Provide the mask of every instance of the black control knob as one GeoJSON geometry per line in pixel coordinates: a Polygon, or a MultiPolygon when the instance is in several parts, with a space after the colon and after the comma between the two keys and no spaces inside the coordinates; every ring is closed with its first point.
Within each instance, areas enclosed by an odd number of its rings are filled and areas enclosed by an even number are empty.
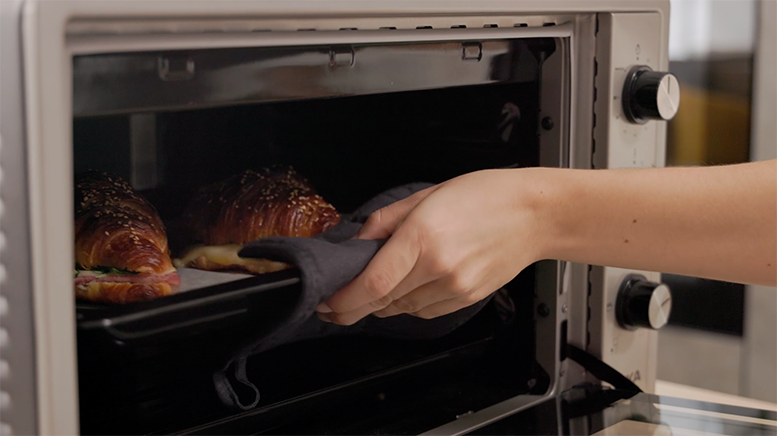
{"type": "Polygon", "coordinates": [[[654,329],[659,329],[667,323],[671,312],[672,298],[670,290],[667,285],[648,281],[644,276],[634,274],[626,277],[617,297],[615,310],[618,323],[624,328],[634,330],[638,327],[654,329]]]}
{"type": "Polygon", "coordinates": [[[659,120],[670,120],[676,115],[680,100],[680,89],[678,79],[671,73],[652,71],[650,67],[644,66],[636,66],[628,72],[622,93],[622,97],[624,114],[631,123],[644,124],[650,119],[659,120]]]}

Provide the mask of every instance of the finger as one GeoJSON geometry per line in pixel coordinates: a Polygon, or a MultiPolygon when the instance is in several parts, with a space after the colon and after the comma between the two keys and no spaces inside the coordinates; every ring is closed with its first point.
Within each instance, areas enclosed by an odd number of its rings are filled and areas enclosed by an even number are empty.
{"type": "Polygon", "coordinates": [[[350,312],[377,300],[387,298],[385,305],[387,305],[392,301],[388,295],[412,270],[419,256],[419,245],[414,238],[406,236],[408,232],[398,233],[389,239],[373,258],[361,274],[317,307],[318,312],[327,313],[332,312],[343,313],[350,312]]]}
{"type": "Polygon", "coordinates": [[[443,278],[425,284],[409,292],[404,296],[397,298],[383,309],[374,314],[379,317],[385,317],[397,315],[403,313],[414,313],[426,307],[446,300],[453,299],[461,295],[461,293],[456,291],[451,285],[450,280],[443,278]]]}
{"type": "Polygon", "coordinates": [[[370,215],[355,237],[357,239],[384,239],[392,235],[397,228],[404,220],[417,204],[438,188],[439,184],[418,192],[408,197],[383,208],[377,210],[370,215]]]}
{"type": "Polygon", "coordinates": [[[317,312],[317,315],[320,320],[326,322],[345,326],[349,326],[354,324],[375,311],[384,308],[388,303],[382,303],[381,300],[376,300],[354,310],[348,312],[340,313],[335,312],[325,313],[317,312]]]}
{"type": "Polygon", "coordinates": [[[393,302],[395,298],[398,298],[426,283],[432,280],[422,276],[422,271],[416,265],[412,271],[389,294],[376,300],[371,301],[365,305],[351,311],[340,313],[336,311],[324,314],[318,312],[318,317],[323,321],[343,325],[352,325],[371,313],[383,310],[393,302]]]}
{"type": "Polygon", "coordinates": [[[450,314],[470,306],[480,301],[489,294],[481,295],[475,292],[466,295],[432,304],[418,311],[410,314],[414,316],[425,319],[431,319],[450,314]]]}
{"type": "MultiPolygon", "coordinates": [[[[385,299],[386,307],[391,306],[399,300],[404,300],[408,294],[416,295],[419,290],[422,291],[443,277],[443,272],[439,270],[434,270],[426,267],[424,260],[419,258],[412,270],[388,295],[389,298],[385,299]]],[[[406,303],[400,301],[398,306],[400,309],[404,307],[408,309],[407,312],[412,312],[411,307],[406,303]]],[[[441,290],[441,294],[445,292],[445,288],[444,284],[439,284],[436,289],[441,290]]],[[[418,298],[411,297],[409,302],[414,302],[418,298]]],[[[422,299],[427,294],[422,293],[422,299]]],[[[426,292],[432,294],[432,290],[426,292]]]]}

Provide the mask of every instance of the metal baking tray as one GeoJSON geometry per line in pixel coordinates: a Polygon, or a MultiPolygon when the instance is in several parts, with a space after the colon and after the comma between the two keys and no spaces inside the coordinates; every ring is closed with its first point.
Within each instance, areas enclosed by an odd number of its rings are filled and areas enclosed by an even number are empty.
{"type": "Polygon", "coordinates": [[[76,305],[78,333],[100,331],[116,340],[127,342],[148,340],[163,341],[174,339],[181,335],[189,336],[196,331],[213,329],[215,325],[228,325],[246,323],[255,329],[271,325],[284,315],[284,309],[292,310],[296,299],[301,293],[299,271],[294,269],[256,276],[202,271],[190,269],[179,269],[182,281],[181,288],[177,294],[153,300],[119,305],[110,305],[79,301],[76,305]]]}

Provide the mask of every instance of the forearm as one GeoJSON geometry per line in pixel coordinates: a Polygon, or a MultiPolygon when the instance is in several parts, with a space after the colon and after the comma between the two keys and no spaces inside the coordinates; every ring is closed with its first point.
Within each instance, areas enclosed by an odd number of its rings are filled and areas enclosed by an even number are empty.
{"type": "Polygon", "coordinates": [[[544,240],[539,257],[593,264],[682,274],[736,282],[773,285],[777,282],[777,160],[760,163],[717,167],[617,170],[542,170],[544,182],[538,183],[538,215],[544,240]]]}

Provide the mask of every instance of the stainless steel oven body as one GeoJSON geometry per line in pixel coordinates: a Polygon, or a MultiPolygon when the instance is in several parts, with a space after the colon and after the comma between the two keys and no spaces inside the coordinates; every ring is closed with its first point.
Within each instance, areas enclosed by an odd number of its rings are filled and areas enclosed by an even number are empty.
{"type": "MultiPolygon", "coordinates": [[[[132,101],[74,97],[73,58],[80,55],[253,47],[333,47],[330,56],[334,64],[351,55],[338,52],[336,48],[359,44],[438,42],[462,44],[462,61],[483,49],[467,42],[532,38],[554,38],[558,48],[543,66],[541,84],[551,91],[541,93],[540,118],[553,120],[553,126],[540,130],[540,165],[590,169],[663,166],[664,162],[666,124],[657,120],[637,125],[626,120],[621,103],[624,82],[631,67],[643,64],[658,72],[667,70],[669,1],[417,1],[413,2],[329,1],[256,1],[188,2],[163,0],[157,1],[2,1],[2,142],[0,156],[2,213],[0,247],[2,395],[2,424],[7,433],[77,433],[79,429],[74,301],[71,289],[73,257],[72,225],[73,119],[80,111],[119,109],[132,101]]],[[[619,327],[614,312],[616,296],[625,277],[635,271],[559,262],[542,262],[537,268],[537,302],[547,307],[548,313],[537,317],[536,359],[552,380],[544,395],[521,395],[463,416],[429,432],[436,434],[465,433],[592,378],[570,360],[561,360],[559,343],[564,339],[609,363],[647,391],[651,391],[656,375],[656,334],[645,329],[629,330],[619,327]]],[[[197,65],[160,59],[160,76],[197,74],[197,65]]],[[[205,94],[199,102],[220,105],[218,93],[205,94]]],[[[651,279],[658,279],[657,273],[639,272],[651,279]]],[[[337,86],[357,86],[346,80],[337,86]]]]}

